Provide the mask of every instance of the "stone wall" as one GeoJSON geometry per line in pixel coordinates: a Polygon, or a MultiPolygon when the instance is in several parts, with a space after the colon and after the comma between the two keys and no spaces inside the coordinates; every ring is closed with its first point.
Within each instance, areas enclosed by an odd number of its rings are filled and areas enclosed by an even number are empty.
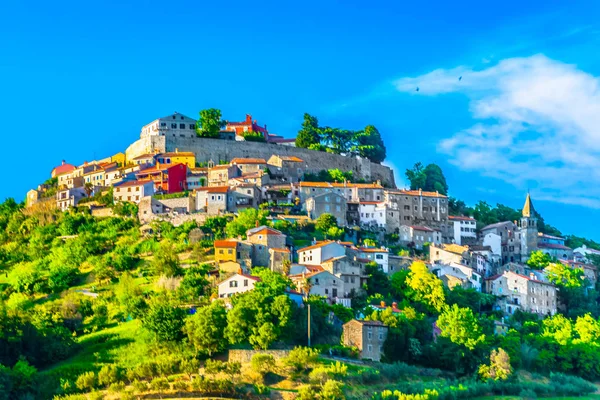
{"type": "Polygon", "coordinates": [[[267,354],[271,355],[276,359],[280,359],[285,357],[289,355],[290,350],[229,350],[228,355],[228,361],[231,362],[249,363],[255,354],[267,354]]]}
{"type": "Polygon", "coordinates": [[[337,168],[343,171],[352,171],[358,177],[373,181],[379,180],[384,184],[395,186],[393,171],[387,166],[370,162],[369,160],[356,157],[349,157],[323,152],[274,144],[242,141],[228,141],[217,139],[178,137],[150,136],[139,140],[130,145],[126,152],[128,161],[139,155],[157,150],[161,152],[168,151],[190,151],[195,153],[197,162],[214,161],[217,165],[221,160],[228,161],[234,158],[247,157],[268,159],[273,155],[279,155],[296,156],[304,160],[314,171],[337,168]]]}
{"type": "Polygon", "coordinates": [[[163,205],[163,206],[173,210],[174,209],[185,209],[187,213],[195,211],[195,199],[193,195],[187,197],[164,199],[154,199],[163,205]]]}
{"type": "Polygon", "coordinates": [[[106,207],[96,208],[92,207],[90,211],[92,216],[97,217],[113,217],[114,213],[112,208],[106,207]]]}

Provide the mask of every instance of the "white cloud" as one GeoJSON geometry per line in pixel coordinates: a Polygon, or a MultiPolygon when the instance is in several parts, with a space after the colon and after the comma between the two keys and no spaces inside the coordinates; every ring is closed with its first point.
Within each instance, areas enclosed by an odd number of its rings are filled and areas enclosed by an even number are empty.
{"type": "Polygon", "coordinates": [[[462,93],[470,99],[469,111],[475,121],[474,125],[454,134],[439,143],[439,150],[449,156],[452,163],[465,170],[477,171],[486,176],[499,178],[521,189],[533,188],[536,196],[541,199],[596,208],[600,208],[600,79],[571,65],[550,59],[542,54],[525,58],[510,58],[480,70],[462,66],[451,69],[439,69],[418,77],[398,79],[394,84],[397,90],[415,95],[435,96],[451,93],[462,93]]]}

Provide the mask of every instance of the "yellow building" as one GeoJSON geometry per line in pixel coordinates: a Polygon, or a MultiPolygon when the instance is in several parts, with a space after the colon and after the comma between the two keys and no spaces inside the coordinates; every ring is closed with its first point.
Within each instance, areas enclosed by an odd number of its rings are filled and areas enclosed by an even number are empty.
{"type": "Polygon", "coordinates": [[[233,240],[214,240],[215,259],[216,263],[220,263],[228,261],[237,262],[237,248],[238,242],[233,240]]]}
{"type": "Polygon", "coordinates": [[[159,154],[155,156],[156,161],[161,165],[169,165],[182,164],[186,164],[188,168],[196,168],[196,160],[194,152],[179,152],[177,148],[174,152],[170,152],[159,154]]]}

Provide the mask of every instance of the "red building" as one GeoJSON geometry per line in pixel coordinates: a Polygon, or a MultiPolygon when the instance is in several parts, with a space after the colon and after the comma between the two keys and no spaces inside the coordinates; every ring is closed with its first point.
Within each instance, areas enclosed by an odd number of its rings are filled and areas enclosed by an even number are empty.
{"type": "Polygon", "coordinates": [[[242,136],[248,132],[261,133],[265,138],[265,140],[268,139],[268,133],[267,126],[262,127],[258,125],[256,120],[252,120],[252,116],[250,114],[246,114],[246,119],[242,122],[227,122],[225,129],[227,131],[231,131],[236,133],[236,136],[242,136]]]}
{"type": "Polygon", "coordinates": [[[136,175],[138,180],[142,180],[151,179],[154,183],[155,191],[165,193],[172,193],[181,192],[187,190],[187,166],[184,164],[177,164],[175,165],[159,165],[139,171],[136,175]]]}

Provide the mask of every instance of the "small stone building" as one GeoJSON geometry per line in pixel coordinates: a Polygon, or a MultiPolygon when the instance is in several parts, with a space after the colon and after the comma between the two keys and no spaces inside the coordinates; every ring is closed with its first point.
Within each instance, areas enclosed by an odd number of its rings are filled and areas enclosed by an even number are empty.
{"type": "Polygon", "coordinates": [[[388,327],[379,321],[370,321],[354,319],[343,325],[343,330],[342,341],[344,346],[356,347],[360,352],[360,358],[375,361],[380,361],[383,354],[383,346],[387,337],[388,331],[388,327]]]}

